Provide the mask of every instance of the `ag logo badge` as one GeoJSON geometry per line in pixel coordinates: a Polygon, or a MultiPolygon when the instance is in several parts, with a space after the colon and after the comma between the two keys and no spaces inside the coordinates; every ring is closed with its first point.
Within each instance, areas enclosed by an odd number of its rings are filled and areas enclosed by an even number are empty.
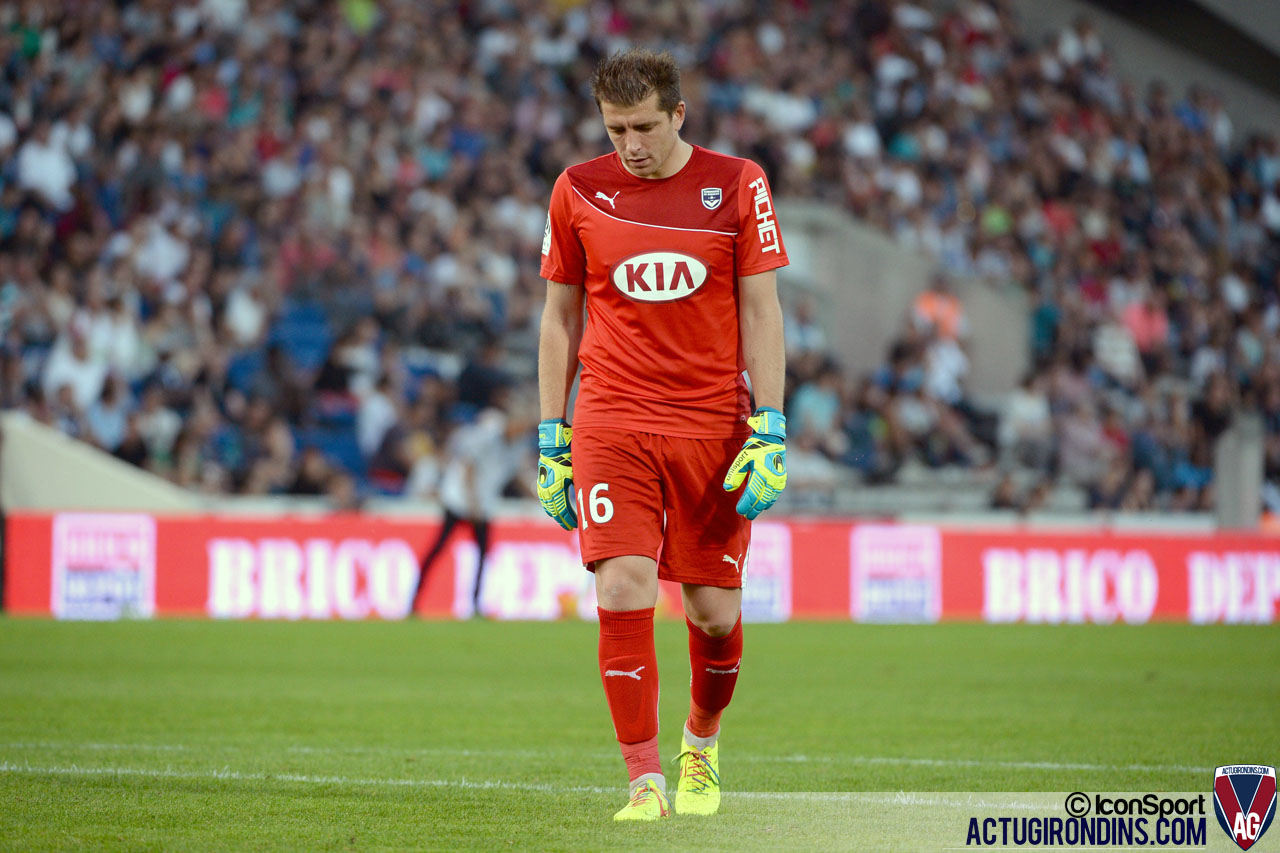
{"type": "Polygon", "coordinates": [[[714,188],[702,188],[701,193],[701,199],[703,206],[709,210],[714,210],[718,208],[722,201],[722,189],[718,187],[714,188]]]}
{"type": "Polygon", "coordinates": [[[1214,805],[1217,818],[1224,831],[1243,850],[1249,850],[1265,833],[1275,817],[1277,798],[1276,769],[1270,766],[1250,765],[1230,765],[1216,768],[1214,782],[1214,805]]]}

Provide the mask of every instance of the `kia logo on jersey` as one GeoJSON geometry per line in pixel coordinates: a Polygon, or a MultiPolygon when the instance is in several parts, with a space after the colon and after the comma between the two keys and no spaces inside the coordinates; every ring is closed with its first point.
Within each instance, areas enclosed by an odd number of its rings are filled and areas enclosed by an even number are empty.
{"type": "Polygon", "coordinates": [[[659,251],[637,254],[621,261],[612,269],[611,280],[619,292],[631,299],[646,302],[664,302],[682,299],[697,291],[706,281],[708,273],[706,264],[696,257],[672,251],[659,251]]]}

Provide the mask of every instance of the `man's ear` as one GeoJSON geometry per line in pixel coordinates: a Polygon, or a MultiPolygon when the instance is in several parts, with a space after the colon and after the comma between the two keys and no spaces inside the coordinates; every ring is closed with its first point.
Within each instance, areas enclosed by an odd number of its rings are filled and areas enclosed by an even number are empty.
{"type": "Polygon", "coordinates": [[[672,119],[674,127],[677,132],[681,129],[685,118],[686,110],[685,102],[681,100],[674,109],[672,115],[672,119]]]}

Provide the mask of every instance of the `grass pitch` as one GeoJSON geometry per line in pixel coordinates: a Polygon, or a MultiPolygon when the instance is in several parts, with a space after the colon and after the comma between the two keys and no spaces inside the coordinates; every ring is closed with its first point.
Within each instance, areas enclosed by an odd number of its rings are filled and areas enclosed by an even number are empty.
{"type": "MultiPolygon", "coordinates": [[[[580,623],[302,623],[167,621],[96,624],[0,619],[0,848],[160,849],[655,849],[912,849],[873,828],[849,799],[832,791],[1208,791],[1216,764],[1280,760],[1280,627],[877,625],[811,623],[747,626],[745,659],[734,704],[725,715],[721,766],[727,792],[720,815],[679,818],[657,825],[614,825],[608,818],[625,800],[625,780],[595,667],[595,625],[580,623]]],[[[658,624],[663,753],[674,757],[687,704],[688,663],[682,623],[658,624]]]]}

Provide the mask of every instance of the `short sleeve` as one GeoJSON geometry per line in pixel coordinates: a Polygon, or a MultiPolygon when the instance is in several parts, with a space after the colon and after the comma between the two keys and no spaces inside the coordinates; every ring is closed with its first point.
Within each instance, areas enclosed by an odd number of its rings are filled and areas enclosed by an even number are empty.
{"type": "Polygon", "coordinates": [[[771,192],[762,169],[756,163],[747,160],[739,176],[738,199],[739,225],[735,248],[736,269],[739,276],[752,275],[785,266],[789,263],[778,225],[771,192]]]}
{"type": "Polygon", "coordinates": [[[541,277],[548,280],[571,285],[581,285],[585,282],[586,264],[585,251],[574,227],[573,216],[573,190],[567,172],[560,175],[553,188],[542,246],[541,277]]]}

